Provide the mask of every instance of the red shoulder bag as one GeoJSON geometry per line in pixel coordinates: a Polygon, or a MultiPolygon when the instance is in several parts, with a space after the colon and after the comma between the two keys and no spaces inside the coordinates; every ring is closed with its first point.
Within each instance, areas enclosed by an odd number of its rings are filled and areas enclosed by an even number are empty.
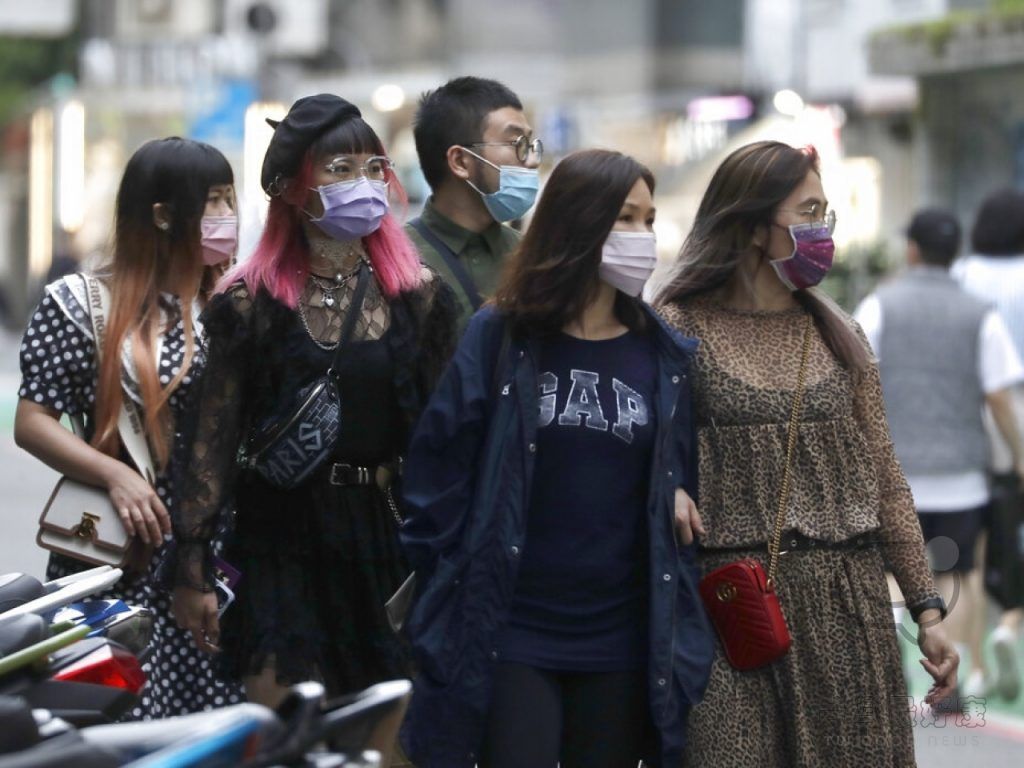
{"type": "Polygon", "coordinates": [[[746,558],[717,568],[702,579],[699,590],[707,611],[720,639],[727,659],[735,669],[750,670],[770,664],[787,653],[792,642],[775,588],[781,538],[789,495],[792,463],[802,406],[813,323],[811,316],[807,315],[798,385],[794,398],[787,438],[787,452],[774,529],[769,546],[769,568],[767,574],[761,564],[753,558],[746,558]]]}

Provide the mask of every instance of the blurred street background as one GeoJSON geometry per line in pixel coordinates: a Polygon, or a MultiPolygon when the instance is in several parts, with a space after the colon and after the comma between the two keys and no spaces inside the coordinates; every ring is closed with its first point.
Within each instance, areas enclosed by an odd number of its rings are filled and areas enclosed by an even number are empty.
{"type": "MultiPolygon", "coordinates": [[[[577,148],[599,146],[623,150],[650,166],[658,179],[656,228],[663,264],[677,253],[713,168],[736,146],[766,137],[819,147],[829,205],[839,213],[837,265],[824,286],[848,311],[900,262],[904,249],[903,229],[914,210],[928,204],[949,207],[967,229],[982,198],[999,187],[1024,187],[1024,0],[432,0],[0,0],[0,323],[0,534],[0,569],[41,573],[46,558],[34,543],[36,520],[56,475],[13,445],[11,432],[18,380],[17,348],[20,332],[46,281],[103,251],[109,239],[116,188],[127,157],[147,139],[177,134],[207,141],[222,150],[235,168],[241,219],[240,259],[246,257],[261,229],[266,200],[259,186],[259,167],[271,132],[263,118],[280,117],[295,98],[323,91],[336,93],[357,104],[388,146],[416,214],[428,191],[416,161],[410,123],[419,95],[455,75],[470,74],[500,79],[521,96],[546,151],[542,176],[562,156],[577,148]]],[[[981,723],[917,724],[918,760],[922,766],[1011,766],[1024,761],[1024,703],[989,705],[981,723]]],[[[928,685],[913,671],[911,692],[920,700],[928,685]]],[[[904,637],[907,665],[917,670],[916,651],[904,637]]]]}

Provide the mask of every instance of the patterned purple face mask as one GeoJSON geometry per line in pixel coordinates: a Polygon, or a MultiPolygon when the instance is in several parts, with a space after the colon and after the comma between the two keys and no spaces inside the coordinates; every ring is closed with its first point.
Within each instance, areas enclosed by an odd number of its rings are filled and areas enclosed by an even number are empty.
{"type": "Polygon", "coordinates": [[[832,235],[834,225],[833,220],[793,225],[788,227],[795,245],[792,255],[788,258],[776,260],[770,262],[780,280],[792,291],[800,290],[818,285],[832,267],[835,247],[832,235]]]}

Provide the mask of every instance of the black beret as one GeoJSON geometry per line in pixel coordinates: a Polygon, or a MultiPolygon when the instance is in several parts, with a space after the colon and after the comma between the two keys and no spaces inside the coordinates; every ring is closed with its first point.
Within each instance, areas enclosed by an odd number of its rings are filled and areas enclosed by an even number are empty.
{"type": "Polygon", "coordinates": [[[272,184],[277,177],[288,178],[297,171],[304,155],[311,144],[329,129],[344,121],[361,117],[360,110],[353,104],[335,95],[329,94],[319,94],[298,99],[281,122],[266,119],[275,130],[267,150],[262,167],[261,182],[263,189],[269,193],[272,184]]]}

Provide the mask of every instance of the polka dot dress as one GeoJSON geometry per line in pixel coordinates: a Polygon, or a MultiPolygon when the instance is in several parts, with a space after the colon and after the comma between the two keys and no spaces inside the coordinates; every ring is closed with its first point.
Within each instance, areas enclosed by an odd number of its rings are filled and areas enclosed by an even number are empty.
{"type": "MultiPolygon", "coordinates": [[[[170,595],[157,584],[153,572],[161,557],[156,553],[149,573],[120,581],[108,596],[151,609],[156,619],[152,654],[143,667],[149,680],[140,702],[125,719],[155,719],[215,708],[245,700],[239,685],[216,678],[211,657],[195,649],[189,634],[177,628],[171,612],[170,595]]],[[[91,414],[95,399],[95,359],[89,315],[62,280],[50,287],[30,320],[20,351],[22,383],[18,396],[69,415],[91,414]]],[[[165,385],[180,371],[185,351],[184,328],[181,321],[166,334],[159,363],[159,379],[165,385]]],[[[173,415],[179,418],[195,373],[203,365],[202,351],[196,350],[189,371],[168,401],[173,415]]],[[[88,566],[66,557],[51,555],[46,578],[58,578],[88,566]]],[[[169,471],[157,476],[156,491],[173,515],[174,491],[169,471]]]]}

